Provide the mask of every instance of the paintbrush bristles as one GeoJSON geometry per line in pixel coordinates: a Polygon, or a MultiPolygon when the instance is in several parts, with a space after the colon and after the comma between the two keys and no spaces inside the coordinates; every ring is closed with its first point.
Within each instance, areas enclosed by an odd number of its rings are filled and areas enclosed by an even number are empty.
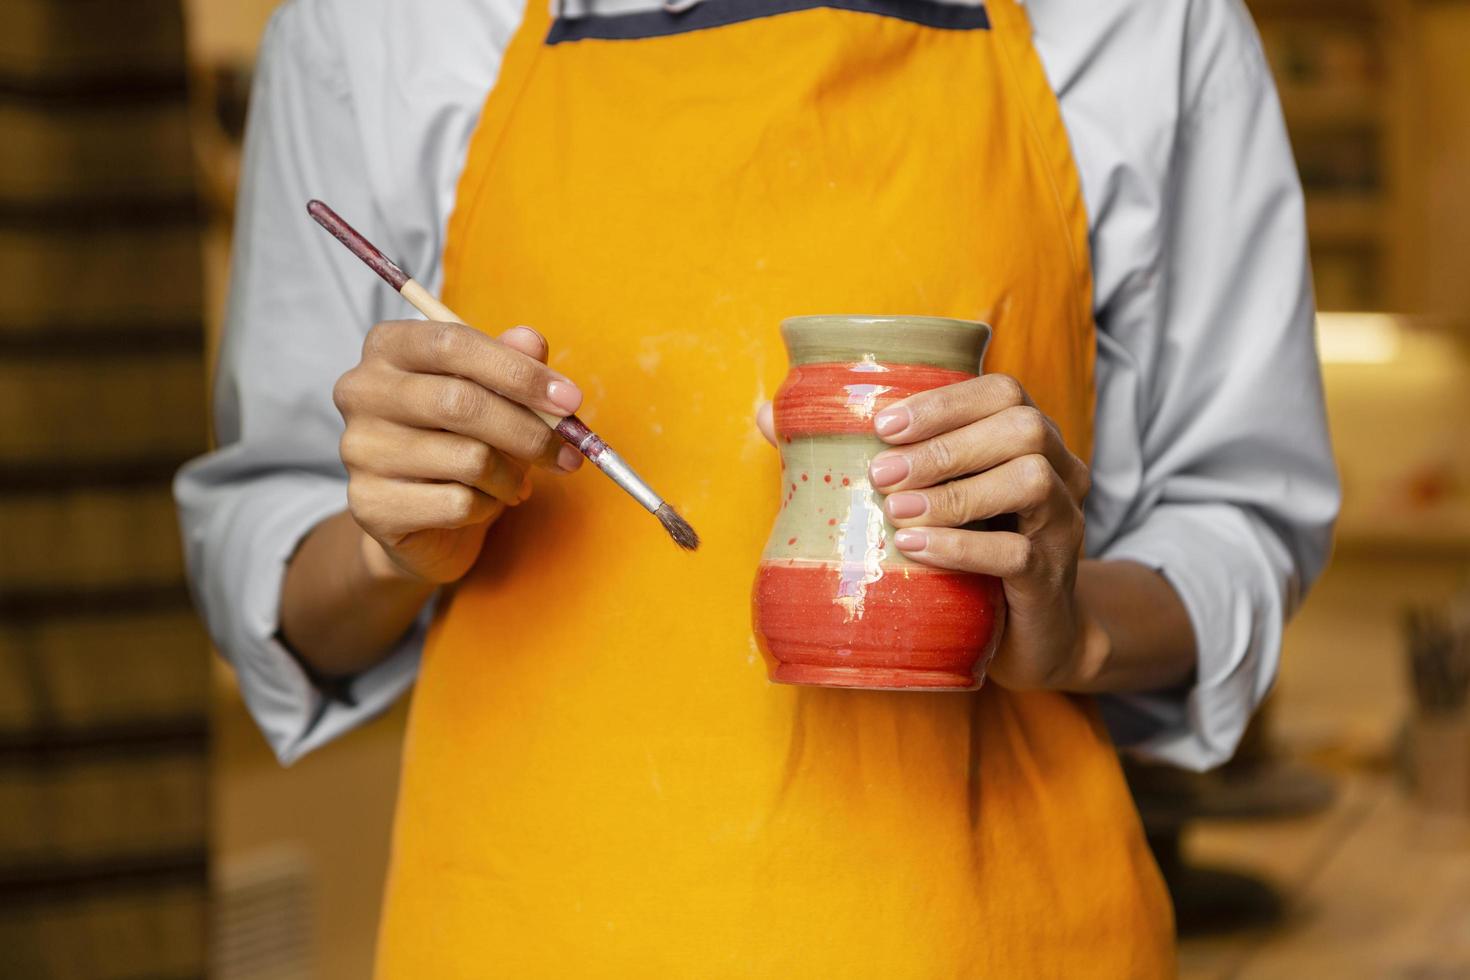
{"type": "Polygon", "coordinates": [[[686,521],[665,502],[654,513],[675,543],[685,550],[693,551],[698,549],[700,542],[699,537],[690,524],[686,521]]]}

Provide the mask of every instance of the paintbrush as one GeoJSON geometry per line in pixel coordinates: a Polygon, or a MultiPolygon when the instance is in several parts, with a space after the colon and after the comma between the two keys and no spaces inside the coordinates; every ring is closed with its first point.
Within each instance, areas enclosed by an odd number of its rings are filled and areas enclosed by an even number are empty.
{"type": "MultiPolygon", "coordinates": [[[[657,518],[675,543],[687,550],[697,550],[699,538],[691,526],[643,480],[609,446],[575,415],[563,417],[536,411],[537,416],[657,518]]],[[[434,321],[464,323],[463,319],[445,306],[324,203],[313,199],[306,207],[310,216],[373,270],[427,318],[434,321]]]]}
{"type": "Polygon", "coordinates": [[[1404,612],[1404,624],[1412,686],[1420,711],[1429,714],[1462,713],[1470,700],[1470,631],[1451,611],[1430,607],[1411,607],[1404,612]]]}

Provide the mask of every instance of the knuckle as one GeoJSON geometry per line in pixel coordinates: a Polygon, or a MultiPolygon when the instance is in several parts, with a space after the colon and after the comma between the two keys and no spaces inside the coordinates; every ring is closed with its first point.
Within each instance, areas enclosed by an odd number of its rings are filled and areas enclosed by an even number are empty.
{"type": "Polygon", "coordinates": [[[931,409],[931,414],[943,415],[957,405],[963,398],[964,381],[930,389],[924,393],[920,403],[927,404],[931,409]]]}
{"type": "Polygon", "coordinates": [[[480,412],[482,406],[480,394],[471,383],[457,379],[445,379],[439,388],[436,398],[435,410],[438,417],[454,425],[464,425],[474,420],[480,412]]]}
{"type": "Polygon", "coordinates": [[[541,365],[537,362],[508,349],[501,361],[498,372],[504,384],[509,392],[520,393],[528,392],[533,386],[541,371],[541,365]]]}
{"type": "Polygon", "coordinates": [[[912,428],[919,430],[925,429],[933,418],[943,415],[946,395],[943,387],[916,393],[895,403],[903,405],[909,412],[912,428]]]}
{"type": "Polygon", "coordinates": [[[947,528],[937,527],[930,527],[927,532],[927,538],[924,551],[927,555],[945,565],[950,565],[955,561],[958,548],[947,528]]]}
{"type": "Polygon", "coordinates": [[[1007,374],[993,374],[985,376],[989,385],[1003,404],[1010,406],[1019,406],[1025,403],[1025,390],[1016,378],[1007,374]]]}
{"type": "Polygon", "coordinates": [[[1038,551],[1029,537],[1019,537],[1014,550],[1013,567],[1013,575],[1029,575],[1034,571],[1038,558],[1038,551]]]}
{"type": "Polygon", "coordinates": [[[526,418],[511,399],[492,393],[485,398],[481,431],[490,444],[517,458],[533,459],[544,450],[552,435],[551,430],[538,421],[526,418]]]}
{"type": "Polygon", "coordinates": [[[549,453],[557,439],[555,433],[545,425],[538,424],[529,430],[527,437],[528,449],[530,458],[538,458],[549,453]]]}
{"type": "Polygon", "coordinates": [[[930,531],[928,549],[947,564],[968,568],[973,565],[975,545],[973,535],[963,532],[937,533],[930,531]]]}
{"type": "Polygon", "coordinates": [[[1079,459],[1077,462],[1077,475],[1075,479],[1076,487],[1076,496],[1080,499],[1086,497],[1092,488],[1092,478],[1090,469],[1079,459]]]}
{"type": "Polygon", "coordinates": [[[1045,446],[1049,433],[1049,426],[1043,413],[1035,407],[1020,405],[1011,409],[1015,434],[1019,443],[1031,453],[1039,453],[1045,446]]]}
{"type": "Polygon", "coordinates": [[[491,473],[494,467],[494,459],[493,450],[486,444],[476,441],[469,441],[460,451],[460,457],[457,469],[460,475],[470,482],[476,482],[491,473]]]}
{"type": "Polygon", "coordinates": [[[1045,457],[1038,454],[1030,454],[1017,459],[1017,478],[1020,489],[1024,496],[1031,500],[1041,499],[1050,491],[1053,479],[1053,471],[1045,457]]]}
{"type": "Polygon", "coordinates": [[[365,336],[362,351],[364,360],[382,356],[390,346],[393,327],[391,323],[384,321],[374,325],[365,336]]]}
{"type": "Polygon", "coordinates": [[[955,452],[949,440],[941,438],[929,441],[918,455],[919,471],[937,475],[952,475],[956,462],[955,452]]]}
{"type": "Polygon", "coordinates": [[[476,499],[474,491],[463,485],[455,484],[444,488],[446,496],[445,505],[445,512],[447,520],[457,523],[466,522],[473,518],[476,499]]]}
{"type": "Polygon", "coordinates": [[[359,427],[349,425],[343,432],[339,442],[339,455],[344,464],[350,469],[358,467],[361,463],[370,458],[365,444],[367,440],[361,431],[359,427]]]}
{"type": "Polygon", "coordinates": [[[1003,574],[1003,570],[997,568],[997,558],[994,545],[986,535],[973,533],[962,534],[963,540],[956,549],[960,554],[959,560],[966,570],[979,571],[994,574],[1003,574]]]}
{"type": "Polygon", "coordinates": [[[943,520],[961,521],[966,519],[968,496],[966,485],[960,481],[951,481],[936,488],[932,492],[931,507],[943,520]]]}
{"type": "Polygon", "coordinates": [[[429,349],[436,363],[443,365],[456,363],[460,358],[465,347],[464,327],[458,324],[440,322],[431,327],[432,333],[428,340],[429,349]]]}
{"type": "Polygon", "coordinates": [[[337,409],[344,417],[350,413],[358,402],[360,386],[360,376],[356,368],[343,374],[334,384],[332,392],[332,400],[337,409]]]}
{"type": "Polygon", "coordinates": [[[936,400],[942,412],[948,417],[968,416],[973,414],[972,408],[979,392],[977,385],[978,379],[972,379],[951,384],[933,390],[936,400]]]}
{"type": "Polygon", "coordinates": [[[990,376],[982,375],[948,386],[957,404],[972,407],[978,406],[984,401],[990,376]]]}
{"type": "Polygon", "coordinates": [[[375,498],[360,479],[349,479],[347,491],[347,497],[349,510],[355,520],[365,528],[370,530],[376,525],[375,514],[375,498]]]}

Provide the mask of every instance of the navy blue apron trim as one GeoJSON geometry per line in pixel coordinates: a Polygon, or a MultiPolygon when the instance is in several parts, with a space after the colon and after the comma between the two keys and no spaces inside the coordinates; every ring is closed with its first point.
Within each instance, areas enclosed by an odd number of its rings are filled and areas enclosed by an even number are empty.
{"type": "Polygon", "coordinates": [[[651,38],[714,28],[765,17],[822,7],[874,14],[907,21],[933,28],[949,30],[989,30],[990,24],[985,8],[922,0],[707,0],[681,13],[654,10],[618,15],[595,15],[555,20],[546,39],[548,45],[587,39],[624,40],[651,38]]]}

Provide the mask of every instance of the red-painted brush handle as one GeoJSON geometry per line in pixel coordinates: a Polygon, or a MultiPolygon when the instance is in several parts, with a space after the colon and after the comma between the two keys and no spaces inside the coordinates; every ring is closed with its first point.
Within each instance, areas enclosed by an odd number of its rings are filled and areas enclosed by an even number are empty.
{"type": "Polygon", "coordinates": [[[307,210],[311,217],[395,289],[400,292],[411,277],[407,273],[358,232],[325,203],[315,199],[307,203],[307,210]]]}

